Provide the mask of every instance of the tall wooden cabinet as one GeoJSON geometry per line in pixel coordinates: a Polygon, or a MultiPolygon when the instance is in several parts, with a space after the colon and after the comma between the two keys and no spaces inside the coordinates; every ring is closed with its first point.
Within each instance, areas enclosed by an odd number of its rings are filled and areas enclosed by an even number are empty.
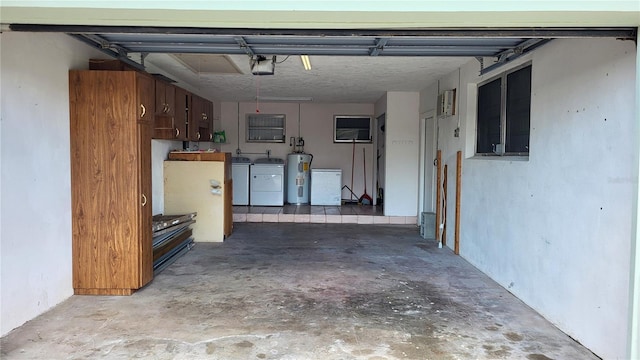
{"type": "Polygon", "coordinates": [[[129,295],[153,279],[153,268],[151,185],[151,142],[155,109],[154,80],[151,76],[133,71],[69,71],[70,100],[71,166],[73,257],[73,285],[75,294],[114,295],[129,295]]]}

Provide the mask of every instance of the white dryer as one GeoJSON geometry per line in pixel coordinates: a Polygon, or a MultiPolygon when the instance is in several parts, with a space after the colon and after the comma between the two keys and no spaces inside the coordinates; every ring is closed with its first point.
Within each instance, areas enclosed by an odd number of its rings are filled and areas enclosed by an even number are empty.
{"type": "Polygon", "coordinates": [[[284,206],[285,167],[283,159],[275,158],[262,158],[254,161],[250,168],[250,205],[255,206],[284,206]]]}

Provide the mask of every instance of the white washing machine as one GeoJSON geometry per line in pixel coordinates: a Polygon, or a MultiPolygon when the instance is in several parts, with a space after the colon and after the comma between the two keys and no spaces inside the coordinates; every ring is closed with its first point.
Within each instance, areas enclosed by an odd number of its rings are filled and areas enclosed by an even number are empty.
{"type": "Polygon", "coordinates": [[[250,168],[250,205],[255,206],[283,206],[284,204],[285,167],[283,159],[275,158],[262,158],[254,161],[250,168]]]}
{"type": "Polygon", "coordinates": [[[232,157],[232,170],[233,192],[233,196],[232,205],[249,205],[249,169],[251,161],[246,157],[232,157]]]}

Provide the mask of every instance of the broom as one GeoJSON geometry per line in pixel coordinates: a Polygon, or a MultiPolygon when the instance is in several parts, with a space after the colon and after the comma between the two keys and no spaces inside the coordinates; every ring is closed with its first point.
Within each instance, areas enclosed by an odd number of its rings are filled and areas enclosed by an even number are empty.
{"type": "Polygon", "coordinates": [[[367,193],[366,169],[366,152],[364,148],[363,149],[363,161],[364,181],[364,194],[360,197],[359,202],[363,205],[371,205],[373,200],[367,193]]]}

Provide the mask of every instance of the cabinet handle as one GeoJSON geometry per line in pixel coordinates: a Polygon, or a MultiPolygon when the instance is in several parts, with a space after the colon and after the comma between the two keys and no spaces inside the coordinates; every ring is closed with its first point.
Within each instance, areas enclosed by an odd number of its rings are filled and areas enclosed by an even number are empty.
{"type": "Polygon", "coordinates": [[[142,118],[144,117],[146,113],[146,109],[144,105],[142,104],[140,104],[141,109],[141,113],[140,117],[142,118]]]}
{"type": "Polygon", "coordinates": [[[166,104],[166,113],[169,113],[171,110],[171,108],[170,104],[166,104]]]}
{"type": "Polygon", "coordinates": [[[176,132],[176,135],[174,136],[178,137],[180,133],[180,130],[177,128],[175,128],[176,132]]]}
{"type": "Polygon", "coordinates": [[[201,136],[199,132],[197,132],[197,138],[199,141],[201,136]]]}
{"type": "Polygon", "coordinates": [[[141,197],[142,195],[142,205],[143,207],[146,206],[147,202],[147,198],[146,195],[142,194],[141,197]]]}
{"type": "Polygon", "coordinates": [[[168,113],[168,104],[164,103],[163,106],[163,113],[168,113]]]}
{"type": "Polygon", "coordinates": [[[213,137],[213,136],[210,132],[209,141],[212,141],[213,137]]]}

